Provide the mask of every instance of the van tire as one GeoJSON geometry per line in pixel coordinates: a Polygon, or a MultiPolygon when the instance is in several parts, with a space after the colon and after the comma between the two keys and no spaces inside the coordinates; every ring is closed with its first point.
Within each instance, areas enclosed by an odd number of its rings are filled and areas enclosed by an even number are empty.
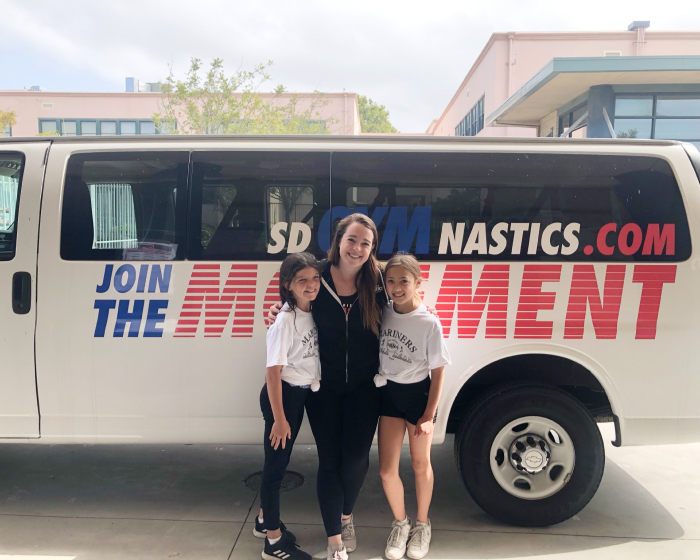
{"type": "Polygon", "coordinates": [[[490,392],[479,401],[463,421],[455,438],[455,457],[461,478],[472,498],[482,509],[497,519],[513,525],[529,527],[549,526],[567,520],[584,508],[598,489],[604,470],[605,455],[602,438],[595,421],[586,408],[576,399],[564,391],[554,387],[532,384],[515,384],[500,387],[490,392]],[[545,469],[535,474],[515,469],[524,465],[516,447],[521,430],[523,438],[533,432],[536,445],[529,451],[528,465],[543,460],[545,469]],[[572,454],[575,458],[568,468],[555,465],[555,456],[565,457],[564,464],[572,454]],[[539,488],[543,488],[544,497],[523,498],[539,488]],[[552,480],[556,473],[568,472],[563,469],[567,469],[570,476],[567,483],[565,476],[552,480]],[[537,433],[552,434],[543,443],[537,433]],[[503,448],[517,451],[504,457],[503,448]],[[551,450],[551,454],[541,453],[538,446],[551,450]],[[554,433],[548,432],[546,426],[553,426],[554,433]],[[525,421],[512,428],[513,422],[525,421]],[[548,459],[553,467],[547,471],[548,459]],[[513,441],[513,446],[509,447],[507,441],[513,441]],[[491,458],[493,449],[499,449],[491,458]],[[531,489],[527,481],[533,481],[531,489]],[[509,482],[514,477],[518,480],[509,482]]]}

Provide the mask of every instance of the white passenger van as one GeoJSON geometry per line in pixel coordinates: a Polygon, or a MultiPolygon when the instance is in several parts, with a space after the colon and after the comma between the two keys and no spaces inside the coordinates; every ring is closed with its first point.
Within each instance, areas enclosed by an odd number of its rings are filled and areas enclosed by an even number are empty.
{"type": "Polygon", "coordinates": [[[604,448],[595,421],[614,421],[617,446],[700,441],[700,260],[693,250],[700,238],[700,156],[694,146],[660,141],[545,140],[358,137],[214,137],[164,136],[160,137],[0,139],[0,284],[4,291],[0,321],[0,438],[5,442],[72,443],[260,443],[264,429],[257,396],[264,381],[266,312],[278,298],[276,272],[287,252],[308,250],[322,258],[329,246],[333,222],[351,212],[365,212],[379,225],[379,254],[384,261],[397,250],[414,252],[422,263],[425,302],[437,308],[453,362],[447,369],[434,440],[437,445],[452,431],[460,474],[477,504],[497,518],[522,526],[558,523],[580,511],[595,493],[603,474],[604,448]]]}

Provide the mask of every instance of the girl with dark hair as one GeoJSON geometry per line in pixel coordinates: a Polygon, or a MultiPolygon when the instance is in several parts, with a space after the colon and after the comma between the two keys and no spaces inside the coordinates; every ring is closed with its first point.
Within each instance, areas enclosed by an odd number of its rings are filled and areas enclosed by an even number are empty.
{"type": "MultiPolygon", "coordinates": [[[[352,512],[369,467],[369,453],[380,413],[380,393],[372,380],[379,367],[379,329],[382,308],[387,302],[382,274],[377,257],[378,234],[375,224],[364,214],[351,214],[338,223],[327,259],[322,264],[321,287],[312,311],[317,326],[322,376],[319,392],[310,394],[306,402],[307,415],[316,441],[319,460],[317,487],[318,498],[328,541],[327,560],[347,560],[347,554],[357,547],[352,512]]],[[[276,305],[269,316],[274,321],[276,305]]]]}
{"type": "Polygon", "coordinates": [[[305,404],[309,395],[319,389],[320,369],[317,332],[311,312],[312,303],[318,296],[320,285],[320,265],[314,256],[308,253],[294,253],[286,257],[280,268],[279,289],[283,305],[280,315],[267,332],[267,360],[266,383],[261,391],[260,403],[265,423],[264,449],[265,457],[260,493],[261,508],[255,523],[254,535],[266,539],[261,558],[268,560],[310,560],[312,556],[300,550],[292,533],[288,532],[280,519],[280,488],[303,417],[305,404]]]}

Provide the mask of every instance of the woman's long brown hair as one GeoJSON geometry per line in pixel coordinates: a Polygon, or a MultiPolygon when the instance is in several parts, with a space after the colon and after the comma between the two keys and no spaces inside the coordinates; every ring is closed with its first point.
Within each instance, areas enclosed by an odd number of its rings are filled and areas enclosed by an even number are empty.
{"type": "Polygon", "coordinates": [[[355,213],[344,218],[338,223],[328,255],[329,262],[333,265],[338,266],[340,259],[339,244],[348,227],[354,223],[359,223],[371,231],[373,235],[372,247],[369,257],[362,267],[356,279],[356,285],[358,292],[358,298],[362,312],[364,328],[371,329],[378,337],[381,318],[381,310],[376,301],[376,291],[380,270],[380,266],[376,256],[378,248],[378,234],[377,229],[373,221],[363,214],[355,213]]]}

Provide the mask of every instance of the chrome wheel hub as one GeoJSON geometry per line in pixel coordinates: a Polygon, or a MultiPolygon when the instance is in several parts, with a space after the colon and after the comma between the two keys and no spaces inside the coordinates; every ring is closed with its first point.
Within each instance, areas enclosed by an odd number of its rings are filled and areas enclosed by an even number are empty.
{"type": "Polygon", "coordinates": [[[571,438],[561,425],[548,418],[535,416],[517,418],[505,425],[495,437],[491,447],[490,465],[494,478],[501,487],[509,493],[519,498],[530,500],[544,499],[560,491],[569,480],[573,472],[575,463],[575,450],[571,438]]]}
{"type": "Polygon", "coordinates": [[[551,452],[546,440],[540,437],[536,434],[527,434],[514,440],[510,447],[509,457],[512,465],[516,470],[532,475],[539,473],[547,468],[547,465],[551,456],[551,452]]]}

